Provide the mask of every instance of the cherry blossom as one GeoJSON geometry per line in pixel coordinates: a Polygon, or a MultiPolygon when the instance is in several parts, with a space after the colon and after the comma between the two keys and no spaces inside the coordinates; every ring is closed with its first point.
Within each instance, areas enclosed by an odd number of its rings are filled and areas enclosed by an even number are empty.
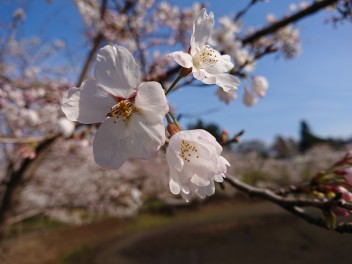
{"type": "Polygon", "coordinates": [[[258,96],[263,97],[265,96],[267,89],[268,91],[269,85],[269,84],[267,80],[264,76],[254,76],[252,80],[252,91],[256,93],[258,96]]]}
{"type": "Polygon", "coordinates": [[[96,133],[93,144],[94,160],[103,167],[117,169],[130,157],[142,159],[149,159],[155,157],[159,148],[165,143],[165,131],[163,123],[163,119],[169,108],[161,85],[156,82],[150,82],[140,83],[140,72],[137,64],[129,51],[125,47],[107,45],[98,52],[94,74],[96,80],[86,80],[79,88],[73,87],[63,96],[62,109],[69,120],[87,124],[103,122],[96,133]]]}
{"type": "Polygon", "coordinates": [[[235,92],[229,93],[231,92],[225,92],[222,88],[218,87],[217,91],[215,93],[218,97],[221,100],[219,101],[223,101],[223,102],[228,105],[230,102],[231,101],[237,99],[237,93],[235,92]]]}
{"type": "Polygon", "coordinates": [[[249,91],[247,86],[244,87],[243,103],[248,107],[250,107],[256,104],[258,100],[256,96],[250,91],[249,91]]]}
{"type": "Polygon", "coordinates": [[[169,185],[170,189],[173,194],[180,194],[188,202],[191,198],[192,194],[197,194],[201,199],[214,194],[215,190],[214,181],[218,182],[222,182],[227,170],[227,166],[230,166],[229,162],[221,155],[222,147],[210,133],[201,129],[197,130],[181,131],[174,134],[170,139],[169,145],[166,152],[166,157],[170,171],[169,178],[169,185]]]}
{"type": "Polygon", "coordinates": [[[217,51],[213,49],[207,44],[209,41],[214,25],[214,17],[213,13],[207,14],[205,9],[203,8],[198,15],[193,24],[193,31],[191,39],[189,53],[181,51],[174,52],[169,55],[181,66],[185,68],[191,68],[194,77],[206,84],[215,84],[223,88],[225,92],[231,92],[235,91],[240,83],[238,79],[227,72],[233,68],[234,66],[229,55],[222,55],[217,51]]]}
{"type": "Polygon", "coordinates": [[[69,137],[74,133],[75,127],[74,123],[70,121],[63,117],[62,117],[58,119],[58,125],[61,132],[64,137],[69,137]]]}

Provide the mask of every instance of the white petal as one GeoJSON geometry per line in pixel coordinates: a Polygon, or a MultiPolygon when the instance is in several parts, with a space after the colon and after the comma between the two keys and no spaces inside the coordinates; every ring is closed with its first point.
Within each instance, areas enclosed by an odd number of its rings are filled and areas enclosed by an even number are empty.
{"type": "Polygon", "coordinates": [[[166,157],[168,165],[170,169],[170,171],[175,169],[176,170],[179,172],[181,171],[184,165],[184,160],[180,158],[177,154],[177,151],[179,151],[180,144],[180,142],[178,142],[179,144],[177,145],[176,145],[174,140],[170,140],[168,148],[166,150],[166,157]]]}
{"type": "Polygon", "coordinates": [[[128,98],[134,93],[140,83],[140,72],[138,64],[135,61],[131,53],[125,48],[121,46],[114,45],[114,46],[108,45],[98,51],[94,74],[98,85],[107,91],[107,92],[119,97],[128,98]]]}
{"type": "Polygon", "coordinates": [[[96,86],[96,80],[87,80],[78,88],[71,88],[64,94],[62,102],[62,110],[70,121],[77,121],[84,124],[88,124],[101,122],[105,120],[107,114],[112,106],[116,103],[113,97],[100,88],[96,86]]]}
{"type": "Polygon", "coordinates": [[[169,106],[167,101],[165,95],[164,91],[159,83],[155,82],[146,82],[141,84],[138,90],[135,100],[135,107],[151,122],[160,122],[164,117],[169,110],[169,106]]]}
{"type": "Polygon", "coordinates": [[[207,196],[210,196],[214,194],[215,192],[215,186],[213,182],[211,182],[211,184],[205,187],[204,186],[205,193],[206,191],[207,196]]]}
{"type": "Polygon", "coordinates": [[[195,192],[199,197],[203,199],[207,196],[206,192],[204,188],[201,188],[195,192]]]}
{"type": "Polygon", "coordinates": [[[203,79],[202,78],[202,82],[209,85],[216,84],[216,77],[212,75],[211,75],[209,76],[208,76],[203,79]]]}
{"type": "Polygon", "coordinates": [[[95,135],[93,143],[93,148],[94,158],[97,164],[105,168],[113,169],[117,169],[122,166],[128,157],[127,146],[128,142],[126,141],[125,134],[126,126],[124,122],[115,118],[109,118],[101,125],[95,135]]]}
{"type": "Polygon", "coordinates": [[[181,66],[185,68],[191,68],[193,66],[192,57],[192,56],[187,53],[186,53],[182,51],[178,51],[176,52],[170,53],[169,56],[170,56],[181,66]]]}
{"type": "Polygon", "coordinates": [[[185,193],[181,192],[181,195],[183,199],[187,202],[189,202],[192,197],[192,194],[190,193],[185,193]]]}
{"type": "Polygon", "coordinates": [[[245,85],[244,95],[243,98],[243,102],[246,106],[250,107],[256,104],[257,103],[257,99],[254,94],[251,93],[245,85]]]}
{"type": "Polygon", "coordinates": [[[204,70],[200,70],[196,69],[193,68],[192,72],[195,79],[196,78],[198,80],[202,81],[205,77],[206,79],[206,76],[204,70]]]}
{"type": "Polygon", "coordinates": [[[223,182],[224,181],[223,178],[224,174],[219,174],[214,176],[214,181],[219,182],[223,182]]]}
{"type": "Polygon", "coordinates": [[[232,93],[236,91],[240,83],[239,79],[232,75],[227,73],[225,73],[221,74],[215,75],[216,79],[216,84],[222,88],[226,92],[232,93]]]}
{"type": "Polygon", "coordinates": [[[208,41],[211,35],[214,25],[214,16],[212,12],[208,15],[207,16],[206,10],[207,9],[203,8],[198,15],[194,22],[193,27],[193,32],[191,38],[191,54],[192,56],[196,54],[208,41]]]}
{"type": "Polygon", "coordinates": [[[132,117],[128,122],[125,136],[128,140],[127,145],[128,152],[130,156],[135,158],[142,159],[149,159],[154,158],[157,156],[159,148],[165,143],[165,130],[162,118],[159,123],[151,122],[142,115],[134,113],[132,117]]]}
{"type": "Polygon", "coordinates": [[[254,91],[258,96],[263,97],[264,97],[269,87],[269,84],[267,80],[264,76],[255,76],[257,77],[253,77],[252,87],[252,91],[254,91]]]}
{"type": "Polygon", "coordinates": [[[176,195],[180,193],[180,186],[172,179],[170,179],[169,184],[170,190],[173,194],[177,194],[176,195]]]}
{"type": "Polygon", "coordinates": [[[59,130],[61,131],[62,135],[66,138],[71,137],[75,130],[75,124],[64,117],[60,117],[57,122],[59,130]]]}
{"type": "Polygon", "coordinates": [[[219,74],[227,72],[233,68],[234,66],[234,65],[231,61],[231,59],[229,55],[222,55],[218,60],[216,63],[211,64],[211,66],[205,68],[205,72],[206,71],[212,74],[219,74]]]}
{"type": "Polygon", "coordinates": [[[202,177],[197,174],[196,174],[191,178],[191,182],[196,185],[199,186],[206,186],[210,184],[210,180],[202,177]]]}

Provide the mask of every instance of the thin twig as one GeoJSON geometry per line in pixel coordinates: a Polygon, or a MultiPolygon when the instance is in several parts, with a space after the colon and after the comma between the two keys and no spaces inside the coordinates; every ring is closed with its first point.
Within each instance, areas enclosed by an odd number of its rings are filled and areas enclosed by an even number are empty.
{"type": "MultiPolygon", "coordinates": [[[[288,198],[280,196],[275,193],[271,190],[254,187],[242,182],[233,176],[227,175],[225,181],[238,190],[242,192],[247,193],[250,197],[254,197],[261,198],[268,201],[275,203],[289,212],[299,217],[309,223],[314,225],[326,229],[330,229],[326,223],[325,219],[318,217],[308,213],[303,207],[311,207],[323,210],[330,208],[332,204],[337,205],[341,207],[348,208],[352,207],[351,204],[344,202],[340,200],[337,201],[333,199],[330,200],[326,199],[312,199],[292,198],[288,198]]],[[[335,231],[341,233],[352,233],[352,223],[343,222],[336,225],[335,231]]]]}
{"type": "Polygon", "coordinates": [[[276,22],[262,29],[257,31],[251,35],[248,36],[241,40],[243,44],[248,44],[252,43],[260,38],[264,36],[272,33],[283,27],[284,27],[303,18],[313,14],[326,7],[330,5],[334,4],[338,2],[338,0],[324,0],[322,1],[313,3],[312,5],[300,11],[299,11],[292,15],[276,22]]]}
{"type": "Polygon", "coordinates": [[[313,199],[291,198],[282,197],[278,195],[272,191],[268,189],[264,189],[251,186],[243,182],[236,178],[228,175],[225,179],[230,185],[241,191],[247,193],[251,197],[263,198],[264,199],[270,201],[279,205],[288,206],[313,207],[321,209],[326,207],[330,200],[324,199],[325,200],[313,199]]]}
{"type": "Polygon", "coordinates": [[[258,1],[259,0],[253,0],[249,3],[248,3],[246,7],[242,10],[238,12],[234,19],[234,21],[237,21],[238,20],[248,12],[251,7],[255,5],[258,1]]]}
{"type": "Polygon", "coordinates": [[[31,143],[39,143],[50,139],[58,136],[58,133],[52,133],[47,135],[34,137],[18,138],[10,138],[0,137],[0,143],[20,144],[31,143]]]}

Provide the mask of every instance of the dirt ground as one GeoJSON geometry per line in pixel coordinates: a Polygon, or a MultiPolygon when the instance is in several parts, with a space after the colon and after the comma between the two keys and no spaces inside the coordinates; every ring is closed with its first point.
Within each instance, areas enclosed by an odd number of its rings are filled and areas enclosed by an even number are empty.
{"type": "Polygon", "coordinates": [[[29,235],[8,241],[3,245],[3,251],[0,263],[9,264],[52,263],[123,264],[146,263],[160,264],[187,263],[203,264],[212,263],[283,263],[287,264],[294,263],[349,263],[350,254],[352,246],[352,234],[343,235],[317,228],[306,223],[286,213],[281,209],[268,203],[238,202],[231,201],[204,205],[192,210],[178,211],[172,216],[150,215],[142,215],[134,219],[126,220],[109,219],[101,222],[83,226],[53,231],[43,235],[35,234],[29,235]]]}

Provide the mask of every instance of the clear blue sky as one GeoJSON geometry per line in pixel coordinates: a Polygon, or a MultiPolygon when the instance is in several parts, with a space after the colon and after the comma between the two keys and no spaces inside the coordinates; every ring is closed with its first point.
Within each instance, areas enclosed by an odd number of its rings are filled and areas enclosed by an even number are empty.
{"type": "MultiPolygon", "coordinates": [[[[202,117],[206,122],[215,122],[230,131],[235,132],[241,129],[246,129],[246,134],[243,139],[259,138],[269,142],[278,134],[298,138],[299,122],[303,119],[307,120],[315,133],[321,136],[347,137],[352,136],[352,119],[349,115],[352,103],[352,23],[346,23],[336,28],[331,25],[324,25],[324,20],[331,16],[327,11],[304,19],[298,25],[301,30],[301,39],[303,52],[301,56],[292,60],[276,59],[273,55],[258,61],[254,74],[266,76],[270,83],[270,87],[266,97],[255,106],[251,108],[245,107],[241,101],[243,85],[239,91],[240,97],[228,107],[221,103],[214,95],[216,87],[198,88],[189,87],[171,95],[170,100],[179,111],[194,114],[211,109],[219,110],[202,117]]],[[[21,33],[26,36],[30,36],[41,33],[45,40],[58,38],[66,41],[70,47],[71,52],[75,54],[76,60],[72,63],[81,63],[80,59],[84,58],[86,51],[85,41],[81,34],[84,28],[76,9],[71,0],[53,0],[52,5],[43,0],[39,1],[22,1],[27,3],[26,9],[27,17],[25,26],[21,33]]],[[[289,3],[298,1],[271,0],[269,4],[258,4],[245,18],[245,26],[259,26],[263,24],[266,15],[270,12],[279,17],[287,12],[289,3]]],[[[208,10],[214,12],[216,18],[225,15],[231,15],[241,8],[246,1],[210,0],[208,6],[208,10]]],[[[11,14],[15,7],[13,3],[0,3],[0,21],[11,14]]],[[[169,1],[182,6],[189,5],[191,1],[169,1]]],[[[187,119],[184,123],[193,122],[196,120],[187,119]]]]}

